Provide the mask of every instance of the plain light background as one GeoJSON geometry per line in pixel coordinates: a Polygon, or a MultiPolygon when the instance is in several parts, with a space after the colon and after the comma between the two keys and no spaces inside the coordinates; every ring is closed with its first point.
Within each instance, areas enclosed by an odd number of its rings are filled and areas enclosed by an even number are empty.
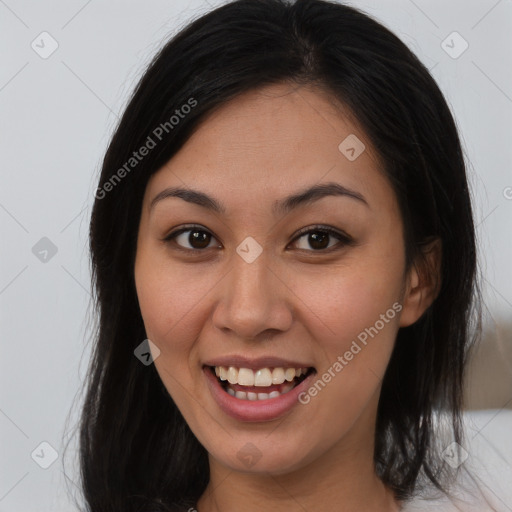
{"type": "MultiPolygon", "coordinates": [[[[66,473],[71,491],[76,480],[76,437],[69,439],[79,414],[80,392],[91,347],[87,313],[90,297],[87,229],[101,160],[120,113],[150,58],[176,30],[221,2],[149,0],[142,2],[64,0],[56,1],[0,0],[0,136],[1,152],[0,221],[0,331],[1,335],[0,398],[0,512],[55,512],[76,510],[67,497],[62,456],[66,441],[71,440],[66,455],[66,473]],[[47,59],[39,56],[53,44],[59,46],[47,59]],[[39,466],[50,461],[54,449],[58,459],[46,469],[39,466]]],[[[366,11],[390,28],[415,52],[436,78],[456,117],[467,156],[480,244],[487,323],[501,323],[512,318],[512,170],[512,0],[423,0],[360,0],[347,2],[366,11]]]]}

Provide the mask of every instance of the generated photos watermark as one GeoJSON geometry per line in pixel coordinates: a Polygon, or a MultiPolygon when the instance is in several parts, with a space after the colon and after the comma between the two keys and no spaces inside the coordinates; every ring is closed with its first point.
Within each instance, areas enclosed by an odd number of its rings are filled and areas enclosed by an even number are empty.
{"type": "Polygon", "coordinates": [[[133,151],[132,155],[102,186],[97,188],[95,195],[96,199],[102,199],[118,185],[132,170],[136,168],[141,161],[164,139],[165,135],[169,134],[192,110],[199,103],[192,96],[170,117],[168,121],[159,124],[148,136],[145,142],[137,151],[133,151]]]}
{"type": "Polygon", "coordinates": [[[311,402],[312,398],[318,395],[319,392],[341,372],[368,343],[369,337],[373,339],[404,307],[399,303],[395,302],[374,324],[374,325],[366,328],[358,334],[357,340],[353,340],[349,349],[342,355],[338,355],[336,360],[307,390],[300,393],[297,400],[301,403],[305,405],[311,402]]]}

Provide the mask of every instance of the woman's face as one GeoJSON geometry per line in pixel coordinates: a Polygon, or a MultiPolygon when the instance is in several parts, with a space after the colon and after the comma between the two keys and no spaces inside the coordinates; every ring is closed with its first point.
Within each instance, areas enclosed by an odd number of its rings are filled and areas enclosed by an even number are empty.
{"type": "Polygon", "coordinates": [[[381,383],[399,327],[417,319],[405,300],[412,278],[405,271],[402,223],[396,199],[365,134],[315,89],[274,85],[236,98],[208,118],[169,163],[152,176],[145,192],[138,236],[135,276],[138,296],[147,336],[161,350],[154,362],[161,379],[197,438],[217,463],[237,471],[283,473],[300,468],[328,454],[373,453],[374,424],[381,383]]]}

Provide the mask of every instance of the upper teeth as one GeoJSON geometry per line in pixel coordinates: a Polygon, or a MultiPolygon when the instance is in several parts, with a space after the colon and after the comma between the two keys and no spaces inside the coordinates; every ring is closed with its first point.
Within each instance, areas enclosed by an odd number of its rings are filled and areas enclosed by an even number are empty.
{"type": "Polygon", "coordinates": [[[231,384],[237,384],[245,386],[261,386],[261,387],[281,384],[286,381],[290,382],[295,378],[308,372],[308,367],[300,368],[286,368],[279,367],[272,369],[264,368],[254,371],[248,368],[243,368],[215,366],[215,375],[224,381],[226,380],[231,384]]]}

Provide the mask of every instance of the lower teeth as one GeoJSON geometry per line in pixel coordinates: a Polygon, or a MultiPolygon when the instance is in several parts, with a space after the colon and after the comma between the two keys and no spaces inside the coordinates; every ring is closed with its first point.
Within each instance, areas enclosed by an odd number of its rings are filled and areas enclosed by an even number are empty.
{"type": "Polygon", "coordinates": [[[225,389],[230,395],[242,400],[256,401],[261,400],[265,400],[269,399],[276,398],[288,392],[295,387],[296,383],[290,382],[282,386],[282,392],[276,390],[269,393],[259,393],[239,391],[234,390],[229,386],[225,389]]]}

